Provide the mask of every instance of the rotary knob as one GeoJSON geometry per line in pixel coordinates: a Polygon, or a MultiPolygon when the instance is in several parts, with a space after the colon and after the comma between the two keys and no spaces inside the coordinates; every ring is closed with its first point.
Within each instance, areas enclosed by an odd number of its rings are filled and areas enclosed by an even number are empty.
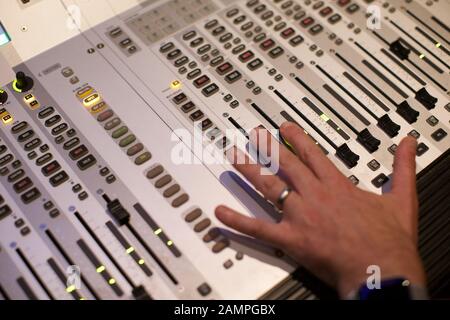
{"type": "Polygon", "coordinates": [[[8,99],[8,95],[7,92],[2,89],[0,89],[0,105],[2,105],[6,103],[8,99]]]}
{"type": "Polygon", "coordinates": [[[29,77],[23,72],[17,72],[16,76],[16,80],[14,82],[14,89],[16,89],[21,92],[25,92],[30,90],[33,88],[34,84],[34,83],[33,79],[29,77]]]}

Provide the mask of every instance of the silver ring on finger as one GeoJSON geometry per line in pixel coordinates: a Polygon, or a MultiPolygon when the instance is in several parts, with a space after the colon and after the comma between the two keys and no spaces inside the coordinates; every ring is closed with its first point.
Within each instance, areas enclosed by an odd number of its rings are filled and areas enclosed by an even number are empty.
{"type": "Polygon", "coordinates": [[[285,187],[281,193],[280,194],[277,200],[278,207],[282,209],[284,204],[286,200],[292,192],[293,190],[289,187],[285,187]]]}

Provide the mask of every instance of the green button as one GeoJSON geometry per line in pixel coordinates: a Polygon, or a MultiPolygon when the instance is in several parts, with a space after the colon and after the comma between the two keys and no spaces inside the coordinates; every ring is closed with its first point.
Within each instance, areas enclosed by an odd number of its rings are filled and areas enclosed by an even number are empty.
{"type": "Polygon", "coordinates": [[[136,136],[132,134],[122,139],[119,144],[120,146],[120,147],[124,148],[128,146],[136,141],[136,136]]]}
{"type": "Polygon", "coordinates": [[[152,156],[149,152],[146,152],[144,153],[135,159],[135,164],[137,165],[141,165],[150,160],[152,156]]]}
{"type": "Polygon", "coordinates": [[[128,133],[129,129],[125,126],[122,127],[113,132],[112,136],[114,139],[118,139],[122,137],[123,136],[128,133]]]}

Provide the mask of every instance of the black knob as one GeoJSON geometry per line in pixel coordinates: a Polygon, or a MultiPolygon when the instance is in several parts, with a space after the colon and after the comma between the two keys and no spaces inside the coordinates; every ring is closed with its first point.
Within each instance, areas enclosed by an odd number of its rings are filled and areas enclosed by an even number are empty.
{"type": "Polygon", "coordinates": [[[25,75],[25,73],[21,72],[17,72],[16,77],[15,87],[21,91],[21,92],[25,92],[31,90],[33,87],[34,83],[33,79],[25,75]]]}
{"type": "Polygon", "coordinates": [[[8,99],[8,95],[7,92],[2,89],[0,89],[0,105],[2,105],[6,103],[8,99]]]}

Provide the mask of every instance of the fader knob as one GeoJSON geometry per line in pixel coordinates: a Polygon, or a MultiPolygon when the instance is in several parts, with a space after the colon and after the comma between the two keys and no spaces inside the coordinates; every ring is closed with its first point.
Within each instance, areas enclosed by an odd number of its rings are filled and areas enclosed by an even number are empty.
{"type": "Polygon", "coordinates": [[[16,76],[16,80],[14,82],[14,89],[16,89],[21,92],[25,92],[31,90],[33,87],[34,83],[33,79],[25,75],[25,73],[21,72],[17,72],[16,76]]]}
{"type": "Polygon", "coordinates": [[[2,105],[6,103],[8,99],[8,95],[7,92],[2,89],[0,89],[0,105],[2,105]]]}

